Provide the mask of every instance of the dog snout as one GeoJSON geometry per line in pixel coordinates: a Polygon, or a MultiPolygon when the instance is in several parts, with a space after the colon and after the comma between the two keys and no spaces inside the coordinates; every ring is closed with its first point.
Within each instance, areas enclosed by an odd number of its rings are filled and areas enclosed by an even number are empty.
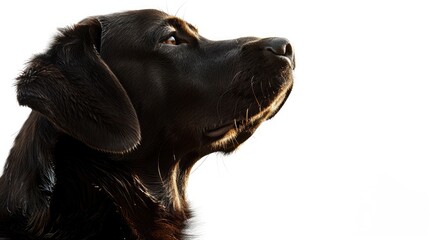
{"type": "Polygon", "coordinates": [[[283,38],[279,38],[275,37],[277,38],[271,38],[263,39],[263,49],[277,56],[282,57],[287,59],[290,65],[294,68],[295,66],[295,62],[294,51],[292,45],[287,39],[283,38]]]}

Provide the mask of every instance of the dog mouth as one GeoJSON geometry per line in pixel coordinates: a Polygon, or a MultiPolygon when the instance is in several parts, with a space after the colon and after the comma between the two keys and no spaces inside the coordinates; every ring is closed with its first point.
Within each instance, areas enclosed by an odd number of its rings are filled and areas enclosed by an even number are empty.
{"type": "Polygon", "coordinates": [[[249,119],[235,119],[232,121],[230,121],[226,123],[217,125],[216,127],[208,128],[204,131],[203,130],[203,135],[211,139],[218,139],[223,137],[229,133],[232,132],[239,132],[244,130],[249,124],[249,119]]]}
{"type": "Polygon", "coordinates": [[[226,124],[221,124],[221,125],[214,128],[208,129],[203,132],[203,133],[206,137],[213,138],[219,138],[223,136],[228,132],[236,127],[237,126],[233,123],[228,123],[226,124]]]}
{"type": "Polygon", "coordinates": [[[255,129],[264,121],[272,117],[276,113],[277,113],[279,109],[276,109],[271,115],[271,111],[263,110],[249,116],[249,110],[247,110],[245,119],[235,119],[232,121],[227,121],[229,122],[219,124],[214,127],[208,128],[203,131],[203,135],[208,138],[214,140],[219,140],[233,136],[236,136],[245,131],[253,133],[254,129],[255,129]]]}

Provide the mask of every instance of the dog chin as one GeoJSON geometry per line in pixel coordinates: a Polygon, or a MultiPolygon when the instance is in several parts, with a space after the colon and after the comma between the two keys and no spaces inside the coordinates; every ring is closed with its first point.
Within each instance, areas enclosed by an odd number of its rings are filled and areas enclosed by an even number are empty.
{"type": "Polygon", "coordinates": [[[210,145],[211,151],[221,151],[227,153],[234,151],[238,146],[250,137],[263,122],[272,118],[275,116],[284,104],[288,97],[292,89],[293,83],[291,72],[282,86],[281,86],[277,95],[267,106],[253,115],[249,116],[249,110],[247,110],[246,115],[243,119],[234,119],[228,123],[206,131],[203,133],[207,137],[215,139],[210,145]]]}

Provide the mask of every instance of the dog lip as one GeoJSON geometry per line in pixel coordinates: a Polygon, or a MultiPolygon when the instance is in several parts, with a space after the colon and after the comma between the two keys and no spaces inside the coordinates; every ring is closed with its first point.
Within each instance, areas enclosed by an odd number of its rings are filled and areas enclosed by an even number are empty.
{"type": "Polygon", "coordinates": [[[229,131],[235,127],[234,123],[226,123],[228,124],[224,124],[212,129],[207,129],[209,130],[204,131],[204,135],[211,138],[218,138],[223,136],[229,131]]]}

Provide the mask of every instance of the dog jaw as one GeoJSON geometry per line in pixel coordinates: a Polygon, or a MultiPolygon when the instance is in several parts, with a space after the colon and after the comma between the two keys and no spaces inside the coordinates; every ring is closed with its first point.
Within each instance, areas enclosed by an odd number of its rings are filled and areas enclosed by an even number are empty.
{"type": "Polygon", "coordinates": [[[243,133],[246,132],[253,134],[260,125],[265,121],[273,117],[280,109],[286,100],[293,87],[293,74],[290,70],[285,77],[285,81],[281,86],[276,96],[267,107],[266,107],[253,116],[249,117],[248,114],[248,109],[246,112],[246,116],[244,121],[241,120],[239,124],[237,120],[234,120],[234,127],[227,131],[222,138],[210,144],[211,150],[216,151],[230,149],[232,145],[234,149],[238,147],[242,142],[236,139],[243,133]]]}

